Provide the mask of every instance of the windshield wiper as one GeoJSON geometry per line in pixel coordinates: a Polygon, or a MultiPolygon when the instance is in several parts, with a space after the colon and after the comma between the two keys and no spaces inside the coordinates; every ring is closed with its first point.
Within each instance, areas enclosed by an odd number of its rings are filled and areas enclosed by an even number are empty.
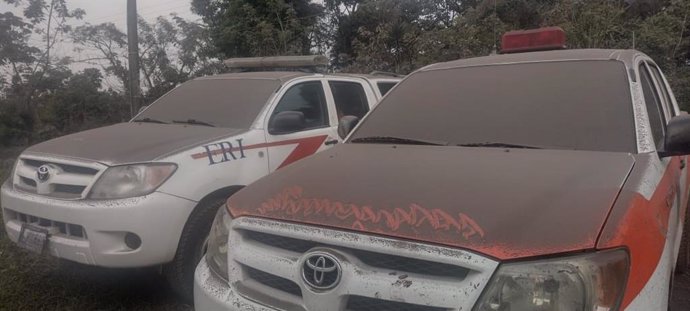
{"type": "Polygon", "coordinates": [[[498,148],[506,148],[527,149],[544,149],[541,147],[533,146],[517,144],[513,144],[496,142],[486,142],[484,143],[474,143],[458,144],[455,146],[468,147],[475,147],[498,148]]]}
{"type": "Polygon", "coordinates": [[[444,146],[448,143],[437,141],[431,141],[415,139],[399,137],[387,136],[372,136],[368,137],[357,138],[350,141],[353,143],[389,143],[398,144],[421,145],[444,146]]]}
{"type": "Polygon", "coordinates": [[[146,117],[147,118],[137,119],[132,121],[132,122],[149,123],[166,124],[167,124],[166,122],[154,119],[153,119],[146,117]]]}
{"type": "Polygon", "coordinates": [[[211,127],[215,127],[215,125],[205,122],[196,120],[194,119],[188,119],[184,121],[175,120],[171,121],[174,123],[187,124],[195,125],[199,125],[211,127]]]}

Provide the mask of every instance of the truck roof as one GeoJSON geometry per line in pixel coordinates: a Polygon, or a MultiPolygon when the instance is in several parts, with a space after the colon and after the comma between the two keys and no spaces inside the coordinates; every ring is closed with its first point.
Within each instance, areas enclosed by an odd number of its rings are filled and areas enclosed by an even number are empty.
{"type": "Polygon", "coordinates": [[[636,56],[643,55],[640,51],[633,50],[592,49],[575,49],[571,50],[560,50],[537,52],[506,54],[495,55],[458,60],[430,65],[419,70],[420,71],[440,70],[453,68],[492,65],[516,63],[539,62],[561,61],[584,60],[614,60],[623,62],[628,68],[633,67],[633,63],[636,56]]]}
{"type": "Polygon", "coordinates": [[[196,80],[206,80],[229,79],[259,79],[280,80],[281,82],[285,82],[298,77],[304,76],[313,75],[313,73],[298,72],[292,71],[259,71],[255,72],[227,73],[197,78],[196,80]]]}
{"type": "Polygon", "coordinates": [[[207,80],[230,79],[261,79],[278,80],[284,83],[295,78],[307,76],[336,77],[356,77],[371,80],[400,80],[403,78],[389,75],[355,74],[343,73],[329,74],[313,73],[290,71],[257,71],[255,72],[227,73],[197,78],[196,80],[207,80]]]}

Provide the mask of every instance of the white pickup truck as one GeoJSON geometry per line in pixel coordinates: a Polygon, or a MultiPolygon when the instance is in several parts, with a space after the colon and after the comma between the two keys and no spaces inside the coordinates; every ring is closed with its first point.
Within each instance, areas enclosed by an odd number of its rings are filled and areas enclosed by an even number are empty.
{"type": "MultiPolygon", "coordinates": [[[[225,74],[200,78],[184,83],[159,99],[128,122],[68,135],[32,146],[20,155],[12,174],[1,187],[1,205],[5,228],[11,240],[25,248],[83,264],[107,267],[140,267],[161,265],[173,288],[181,295],[191,297],[194,268],[202,256],[211,223],[216,212],[228,196],[263,176],[303,158],[329,148],[342,140],[337,131],[340,118],[352,123],[353,117],[362,118],[400,78],[383,75],[336,75],[296,72],[265,71],[225,74]]],[[[270,62],[275,66],[288,67],[292,64],[288,63],[270,62]]]]}
{"type": "Polygon", "coordinates": [[[265,177],[233,195],[219,212],[211,231],[207,252],[196,271],[195,310],[290,311],[667,311],[674,273],[690,269],[687,231],[690,187],[687,163],[690,152],[690,115],[682,113],[665,76],[650,57],[636,50],[566,49],[565,32],[557,26],[543,29],[510,32],[503,36],[502,54],[433,64],[413,72],[382,100],[352,132],[345,143],[265,177]]]}

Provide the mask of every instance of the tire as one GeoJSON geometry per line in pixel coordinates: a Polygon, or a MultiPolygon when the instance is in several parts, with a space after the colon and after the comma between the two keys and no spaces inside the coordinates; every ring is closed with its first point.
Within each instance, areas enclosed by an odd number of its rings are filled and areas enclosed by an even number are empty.
{"type": "Polygon", "coordinates": [[[163,267],[163,273],[173,291],[181,298],[187,302],[193,302],[194,272],[197,265],[202,258],[206,251],[207,241],[211,226],[218,209],[225,203],[227,196],[223,196],[202,201],[195,209],[192,213],[184,226],[174,260],[163,267]]]}
{"type": "MultiPolygon", "coordinates": [[[[688,240],[690,235],[690,229],[688,216],[686,215],[684,225],[678,257],[675,272],[681,274],[688,273],[690,270],[690,249],[688,244],[688,240]]],[[[690,212],[690,207],[686,212],[687,215],[690,212]]]]}

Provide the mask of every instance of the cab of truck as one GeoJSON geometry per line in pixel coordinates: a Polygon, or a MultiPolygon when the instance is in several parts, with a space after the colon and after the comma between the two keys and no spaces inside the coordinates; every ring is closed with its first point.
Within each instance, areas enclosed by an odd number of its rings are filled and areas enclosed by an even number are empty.
{"type": "Polygon", "coordinates": [[[205,241],[214,216],[227,197],[255,180],[313,154],[333,147],[344,139],[336,132],[341,118],[356,120],[364,116],[399,78],[386,75],[336,75],[295,71],[305,66],[320,66],[328,62],[323,56],[233,59],[227,62],[231,68],[250,67],[247,71],[199,78],[182,84],[147,107],[128,122],[68,135],[29,147],[20,155],[12,174],[3,184],[0,194],[5,228],[11,240],[27,249],[87,265],[124,268],[163,265],[163,270],[177,292],[191,299],[194,269],[205,250],[205,241]],[[272,71],[266,66],[286,68],[293,71],[272,71]]]}
{"type": "Polygon", "coordinates": [[[262,179],[232,196],[218,212],[211,231],[208,252],[196,270],[195,301],[196,310],[306,310],[527,311],[667,310],[673,272],[687,268],[687,241],[683,236],[689,197],[687,159],[690,149],[690,116],[681,112],[666,78],[651,58],[636,50],[565,49],[565,34],[559,27],[505,34],[501,54],[428,65],[407,76],[351,132],[344,143],[262,179]]]}

